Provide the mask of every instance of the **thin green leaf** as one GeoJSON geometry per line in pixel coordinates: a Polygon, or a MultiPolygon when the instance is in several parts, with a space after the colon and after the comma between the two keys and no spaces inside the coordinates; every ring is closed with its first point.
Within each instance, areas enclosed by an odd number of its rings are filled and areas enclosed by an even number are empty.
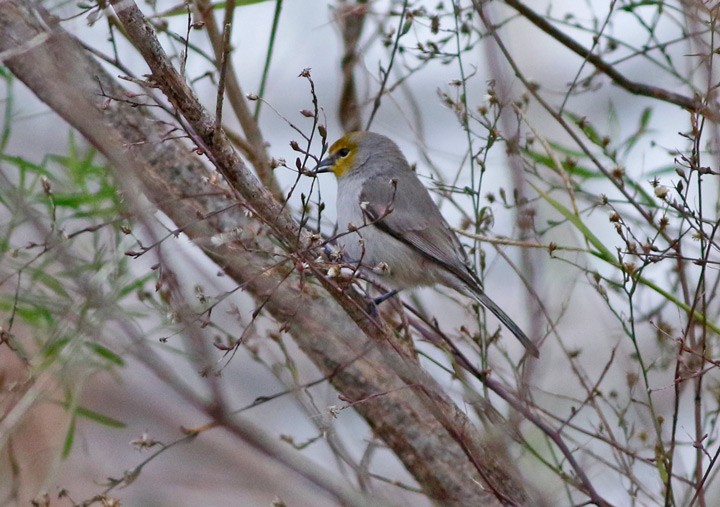
{"type": "Polygon", "coordinates": [[[125,428],[127,424],[117,419],[111,417],[89,409],[82,407],[77,407],[76,411],[76,415],[92,421],[102,425],[114,428],[125,428]]]}
{"type": "Polygon", "coordinates": [[[62,459],[66,459],[69,455],[73,445],[76,428],[76,419],[74,413],[71,418],[69,427],[64,440],[62,451],[61,455],[62,459]]]}
{"type": "Polygon", "coordinates": [[[46,343],[43,352],[46,358],[55,358],[64,347],[70,342],[70,338],[65,337],[63,338],[59,338],[46,343]]]}
{"type": "Polygon", "coordinates": [[[125,366],[125,363],[124,359],[106,347],[100,344],[92,342],[86,342],[86,346],[92,350],[95,354],[104,359],[118,366],[125,366]]]}
{"type": "Polygon", "coordinates": [[[607,144],[604,137],[599,134],[586,118],[574,114],[566,111],[565,115],[575,123],[585,135],[590,142],[602,148],[606,148],[607,144]]]}
{"type": "Polygon", "coordinates": [[[138,279],[133,280],[128,284],[118,291],[118,297],[122,298],[130,294],[142,289],[148,281],[152,280],[156,275],[155,273],[149,273],[144,276],[138,279]]]}
{"type": "MultiPolygon", "coordinates": [[[[619,269],[622,269],[617,260],[598,238],[584,224],[577,215],[534,185],[531,185],[539,195],[558,211],[570,222],[578,229],[585,238],[595,249],[591,254],[619,269]]],[[[648,279],[640,276],[638,280],[641,284],[650,288],[686,312],[692,312],[693,317],[699,322],[707,326],[713,331],[720,334],[720,327],[707,319],[704,314],[696,310],[694,312],[690,306],[686,304],[648,279]]]]}
{"type": "Polygon", "coordinates": [[[656,176],[675,175],[676,173],[676,165],[669,165],[667,166],[663,166],[652,170],[646,173],[646,176],[651,179],[656,176]]]}
{"type": "MultiPolygon", "coordinates": [[[[269,70],[275,43],[283,0],[275,0],[276,2],[275,10],[273,18],[273,23],[271,28],[269,41],[262,75],[258,93],[258,97],[263,97],[269,75],[269,70]]],[[[256,120],[258,119],[263,102],[262,100],[256,101],[256,106],[254,116],[256,120]]]]}
{"type": "Polygon", "coordinates": [[[8,143],[12,129],[12,118],[14,110],[14,95],[13,78],[12,74],[2,71],[0,76],[5,82],[4,112],[2,126],[2,130],[0,136],[0,152],[4,152],[8,143]]]}
{"type": "Polygon", "coordinates": [[[57,295],[66,299],[70,298],[61,281],[54,277],[48,274],[42,269],[33,270],[32,277],[32,281],[40,283],[49,289],[57,295]]]}
{"type": "Polygon", "coordinates": [[[102,425],[114,428],[123,428],[127,426],[123,421],[117,419],[98,412],[81,406],[74,406],[70,403],[65,401],[55,401],[53,402],[67,411],[72,410],[73,420],[77,417],[81,417],[92,421],[102,425]]]}
{"type": "Polygon", "coordinates": [[[646,107],[643,111],[641,115],[640,122],[640,126],[639,131],[644,131],[646,130],[652,116],[652,112],[653,112],[652,108],[648,107],[646,107]]]}
{"type": "MultiPolygon", "coordinates": [[[[604,176],[598,171],[594,171],[587,167],[574,163],[569,163],[566,159],[560,162],[563,168],[568,174],[584,179],[594,179],[601,178],[604,176]]],[[[526,150],[525,152],[528,157],[535,162],[550,169],[554,172],[557,172],[557,167],[552,158],[543,152],[538,152],[526,150]]]]}
{"type": "Polygon", "coordinates": [[[54,317],[51,311],[46,308],[38,306],[25,306],[25,304],[18,303],[12,299],[0,299],[0,310],[9,311],[14,311],[17,317],[29,324],[36,326],[45,325],[51,325],[54,321],[54,317]]]}
{"type": "Polygon", "coordinates": [[[612,263],[615,263],[615,259],[611,252],[605,246],[590,230],[582,221],[578,216],[548,194],[544,192],[534,185],[531,184],[535,191],[554,208],[559,212],[569,221],[573,224],[584,237],[588,243],[596,249],[595,255],[612,263]]]}
{"type": "Polygon", "coordinates": [[[410,30],[412,26],[412,18],[408,17],[405,21],[402,28],[401,32],[401,36],[406,35],[410,30]]]}
{"type": "Polygon", "coordinates": [[[641,114],[638,127],[635,132],[628,137],[621,145],[623,147],[624,153],[628,154],[637,143],[648,131],[648,127],[652,114],[652,108],[646,107],[641,114]]]}
{"type": "Polygon", "coordinates": [[[105,201],[114,197],[114,193],[102,189],[95,193],[60,193],[54,194],[53,199],[54,204],[58,207],[64,207],[72,209],[76,209],[85,206],[100,205],[105,201]]]}
{"type": "Polygon", "coordinates": [[[4,154],[0,154],[0,161],[16,166],[22,172],[28,172],[35,173],[40,176],[52,177],[52,174],[44,166],[32,163],[21,157],[4,154]]]}

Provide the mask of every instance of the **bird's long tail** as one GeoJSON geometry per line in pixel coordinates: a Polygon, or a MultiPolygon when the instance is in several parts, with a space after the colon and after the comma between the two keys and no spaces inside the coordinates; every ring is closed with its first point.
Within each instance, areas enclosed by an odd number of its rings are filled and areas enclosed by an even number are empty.
{"type": "Polygon", "coordinates": [[[478,287],[469,287],[473,297],[495,315],[517,338],[528,351],[535,357],[539,357],[539,350],[535,345],[511,318],[493,301],[478,287]]]}

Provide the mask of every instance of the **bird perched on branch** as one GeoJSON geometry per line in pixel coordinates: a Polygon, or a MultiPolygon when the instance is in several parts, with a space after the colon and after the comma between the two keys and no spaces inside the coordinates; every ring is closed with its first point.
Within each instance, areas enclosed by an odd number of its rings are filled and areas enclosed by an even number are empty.
{"type": "Polygon", "coordinates": [[[328,155],[315,168],[315,173],[334,172],[338,182],[337,205],[339,232],[338,242],[348,259],[358,263],[378,281],[397,289],[440,284],[472,297],[493,313],[518,339],[533,356],[538,357],[538,349],[513,320],[485,294],[480,280],[470,267],[468,258],[459,240],[442,216],[440,211],[396,144],[386,136],[366,131],[357,131],[346,134],[331,146],[328,155]]]}

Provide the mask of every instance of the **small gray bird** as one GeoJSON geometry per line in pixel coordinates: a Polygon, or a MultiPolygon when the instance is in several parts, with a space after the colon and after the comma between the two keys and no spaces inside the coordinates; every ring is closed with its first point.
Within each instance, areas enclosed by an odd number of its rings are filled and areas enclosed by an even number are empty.
{"type": "Polygon", "coordinates": [[[357,131],[346,134],[331,146],[327,158],[323,159],[315,169],[315,173],[334,172],[338,182],[337,207],[339,234],[338,242],[349,260],[358,262],[380,282],[397,289],[441,284],[474,298],[494,314],[520,341],[533,356],[539,357],[538,349],[509,316],[486,295],[476,274],[470,269],[468,258],[459,240],[442,216],[438,208],[396,144],[384,135],[365,131],[357,131]],[[358,230],[347,233],[350,224],[358,230]]]}

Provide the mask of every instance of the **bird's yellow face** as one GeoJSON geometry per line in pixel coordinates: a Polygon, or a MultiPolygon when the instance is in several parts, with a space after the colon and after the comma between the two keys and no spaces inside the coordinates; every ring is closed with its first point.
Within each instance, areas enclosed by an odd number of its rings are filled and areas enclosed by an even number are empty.
{"type": "Polygon", "coordinates": [[[363,132],[352,132],[347,134],[332,144],[328,152],[328,156],[321,161],[316,168],[316,172],[333,172],[337,178],[343,177],[356,167],[357,157],[363,136],[363,132]]]}

